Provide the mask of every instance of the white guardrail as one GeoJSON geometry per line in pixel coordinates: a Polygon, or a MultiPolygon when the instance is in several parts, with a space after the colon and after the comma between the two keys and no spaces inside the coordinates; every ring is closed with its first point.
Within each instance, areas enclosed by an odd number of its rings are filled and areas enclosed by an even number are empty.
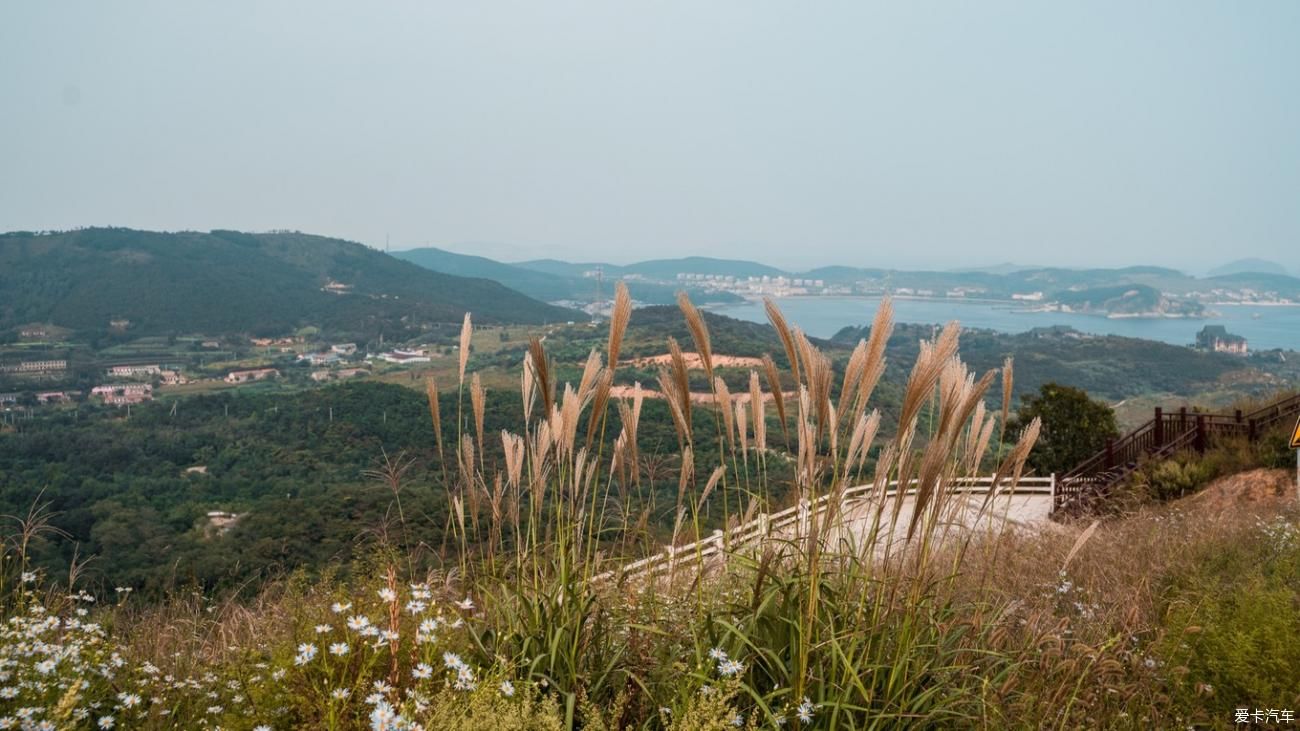
{"type": "MultiPolygon", "coordinates": [[[[652,575],[689,561],[699,562],[711,556],[742,549],[793,525],[806,526],[813,515],[813,504],[804,498],[798,504],[771,514],[764,513],[727,532],[716,530],[709,537],[681,546],[667,546],[660,552],[598,575],[596,580],[606,580],[619,576],[652,575]]],[[[1038,495],[1050,496],[1054,508],[1057,485],[1056,474],[1045,477],[1022,477],[1013,484],[1011,478],[1003,477],[998,497],[1038,495]]],[[[958,477],[945,487],[949,492],[964,494],[987,494],[993,489],[995,476],[958,477]]],[[[858,502],[864,502],[876,493],[876,486],[869,484],[847,488],[842,495],[841,512],[858,502]]],[[[818,497],[815,502],[815,512],[819,516],[826,512],[830,493],[818,497]]],[[[888,498],[898,494],[898,481],[890,481],[883,495],[888,498]]],[[[904,495],[915,494],[917,481],[912,479],[904,495]]]]}

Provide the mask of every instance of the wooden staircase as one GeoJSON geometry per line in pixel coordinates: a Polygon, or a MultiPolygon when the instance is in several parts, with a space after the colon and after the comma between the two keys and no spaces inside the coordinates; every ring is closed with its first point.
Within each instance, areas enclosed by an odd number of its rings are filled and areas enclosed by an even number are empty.
{"type": "Polygon", "coordinates": [[[1300,414],[1300,393],[1246,414],[1239,410],[1232,414],[1189,412],[1185,407],[1168,414],[1157,406],[1153,418],[1119,439],[1109,441],[1105,448],[1059,478],[1054,512],[1076,513],[1083,512],[1106,498],[1112,488],[1135,470],[1144,460],[1164,458],[1184,450],[1203,452],[1216,440],[1227,437],[1244,437],[1253,442],[1267,433],[1274,427],[1300,414]]]}

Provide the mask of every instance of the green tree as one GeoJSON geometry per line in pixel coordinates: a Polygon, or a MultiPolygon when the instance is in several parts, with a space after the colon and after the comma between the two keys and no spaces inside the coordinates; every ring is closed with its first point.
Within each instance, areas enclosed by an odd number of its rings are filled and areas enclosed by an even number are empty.
{"type": "Polygon", "coordinates": [[[1036,418],[1041,418],[1041,431],[1028,463],[1042,474],[1066,472],[1104,447],[1107,440],[1120,436],[1113,410],[1105,402],[1091,399],[1085,390],[1049,382],[1041,386],[1038,393],[1025,395],[1015,417],[1008,425],[1008,434],[1015,434],[1036,418]]]}

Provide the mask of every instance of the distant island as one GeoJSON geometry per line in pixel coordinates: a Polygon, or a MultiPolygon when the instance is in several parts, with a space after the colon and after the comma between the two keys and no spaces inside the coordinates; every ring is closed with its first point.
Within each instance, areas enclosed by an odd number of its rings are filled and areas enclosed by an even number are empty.
{"type": "Polygon", "coordinates": [[[572,263],[553,259],[526,261],[509,264],[436,249],[419,249],[394,255],[437,271],[464,276],[484,276],[496,279],[535,297],[596,313],[603,306],[597,281],[606,282],[603,291],[611,291],[608,283],[620,278],[632,287],[634,296],[643,304],[661,304],[664,291],[688,290],[696,301],[726,303],[727,299],[804,296],[872,296],[1000,302],[1030,311],[1060,311],[1116,318],[1201,318],[1213,315],[1209,308],[1216,305],[1300,305],[1300,278],[1290,276],[1271,262],[1244,260],[1225,265],[1221,274],[1199,278],[1174,269],[1153,266],[1077,269],[1046,267],[1018,268],[1010,265],[984,270],[918,271],[831,265],[797,273],[747,260],[694,257],[652,260],[623,265],[598,262],[572,263]],[[563,301],[546,296],[563,291],[563,301]],[[1262,271],[1242,271],[1254,264],[1262,271]]]}

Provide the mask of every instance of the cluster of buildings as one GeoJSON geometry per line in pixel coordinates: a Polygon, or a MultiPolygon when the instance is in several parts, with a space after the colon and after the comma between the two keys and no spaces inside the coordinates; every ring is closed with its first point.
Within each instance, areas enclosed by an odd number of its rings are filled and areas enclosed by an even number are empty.
{"type": "Polygon", "coordinates": [[[258,381],[280,376],[279,370],[272,368],[260,368],[259,369],[237,370],[229,373],[223,378],[226,383],[237,384],[258,381]]]}
{"type": "Polygon", "coordinates": [[[431,357],[426,350],[411,350],[395,349],[392,351],[380,353],[376,356],[372,356],[389,363],[402,364],[427,363],[431,361],[431,357]]]}
{"type": "Polygon", "coordinates": [[[105,404],[118,406],[139,403],[153,400],[153,386],[149,383],[134,383],[130,384],[107,384],[94,387],[91,392],[91,397],[99,399],[105,404]]]}
{"type": "Polygon", "coordinates": [[[370,371],[364,368],[345,368],[334,370],[318,370],[314,371],[310,374],[310,378],[315,382],[319,383],[331,380],[341,380],[360,376],[369,375],[370,371]]]}
{"type": "Polygon", "coordinates": [[[1247,287],[1237,289],[1221,288],[1212,288],[1206,291],[1196,291],[1190,292],[1186,295],[1212,304],[1253,304],[1286,305],[1297,304],[1294,300],[1276,291],[1262,291],[1247,287]]]}
{"type": "Polygon", "coordinates": [[[17,363],[0,366],[0,372],[22,374],[42,374],[66,371],[67,367],[67,361],[63,359],[23,361],[17,363]]]}
{"type": "Polygon", "coordinates": [[[827,286],[824,279],[764,275],[744,277],[729,275],[683,272],[675,274],[678,282],[689,283],[713,290],[725,291],[744,296],[783,296],[817,294],[847,294],[849,290],[845,287],[827,286]]]}
{"type": "Polygon", "coordinates": [[[1245,337],[1229,333],[1223,325],[1207,325],[1197,334],[1196,347],[1201,350],[1225,353],[1242,356],[1248,355],[1248,343],[1245,337]]]}

